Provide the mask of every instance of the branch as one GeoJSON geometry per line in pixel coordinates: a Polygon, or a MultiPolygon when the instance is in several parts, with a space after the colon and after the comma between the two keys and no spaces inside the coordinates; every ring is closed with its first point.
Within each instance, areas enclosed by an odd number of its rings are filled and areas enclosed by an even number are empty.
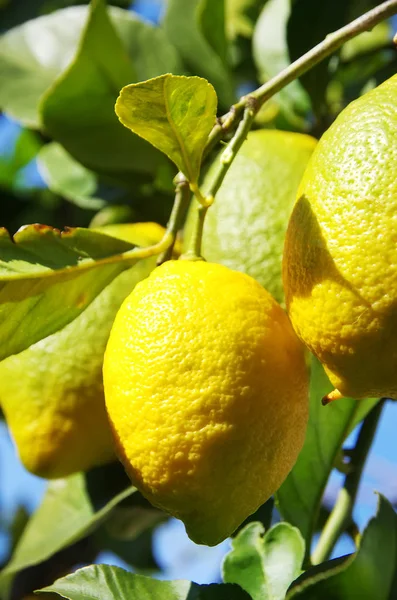
{"type": "Polygon", "coordinates": [[[298,78],[341,47],[345,43],[359,34],[369,30],[382,21],[397,13],[397,0],[388,0],[377,7],[369,11],[342,28],[328,35],[324,40],[291,64],[277,75],[248,95],[243,97],[231,107],[230,111],[220,118],[210,134],[207,145],[207,152],[211,150],[234,126],[252,97],[257,101],[256,113],[262,105],[274,95],[294,80],[298,78]]]}

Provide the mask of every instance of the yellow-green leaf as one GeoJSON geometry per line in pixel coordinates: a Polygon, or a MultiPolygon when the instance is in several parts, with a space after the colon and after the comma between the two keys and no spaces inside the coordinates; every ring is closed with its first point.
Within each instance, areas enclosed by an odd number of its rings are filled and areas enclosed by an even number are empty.
{"type": "Polygon", "coordinates": [[[168,156],[192,183],[197,183],[203,151],[209,134],[215,122],[217,103],[217,98],[214,88],[205,79],[198,77],[175,76],[170,74],[165,74],[147,81],[129,85],[122,89],[116,104],[116,113],[122,124],[149,142],[168,156]]]}

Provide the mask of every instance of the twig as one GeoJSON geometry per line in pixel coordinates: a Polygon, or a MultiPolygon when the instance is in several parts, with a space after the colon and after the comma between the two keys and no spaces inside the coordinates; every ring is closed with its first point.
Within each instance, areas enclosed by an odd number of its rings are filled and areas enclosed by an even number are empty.
{"type": "Polygon", "coordinates": [[[167,234],[172,235],[172,241],[165,251],[160,254],[157,261],[157,265],[160,265],[172,257],[173,250],[178,230],[182,227],[182,222],[190,201],[190,193],[189,184],[185,177],[179,172],[175,180],[176,186],[175,198],[171,214],[167,226],[167,234]]]}

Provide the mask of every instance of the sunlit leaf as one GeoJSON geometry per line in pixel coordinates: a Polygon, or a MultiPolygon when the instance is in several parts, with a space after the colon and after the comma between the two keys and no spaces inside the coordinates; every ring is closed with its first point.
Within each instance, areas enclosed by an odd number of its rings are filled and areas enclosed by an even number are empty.
{"type": "Polygon", "coordinates": [[[197,183],[203,150],[210,132],[215,122],[217,99],[213,87],[204,79],[197,77],[174,76],[167,74],[144,82],[129,85],[123,88],[116,104],[116,112],[121,122],[132,131],[148,141],[168,156],[186,176],[191,183],[197,183]]]}
{"type": "Polygon", "coordinates": [[[53,585],[45,588],[39,592],[56,592],[64,598],[71,600],[85,600],[89,598],[101,600],[212,600],[249,600],[249,596],[237,586],[220,584],[206,585],[201,586],[186,580],[172,581],[159,581],[145,576],[132,574],[120,568],[104,565],[95,565],[78,570],[74,573],[56,581],[53,585]]]}
{"type": "Polygon", "coordinates": [[[358,400],[346,399],[336,401],[324,407],[321,403],[321,398],[333,389],[320,363],[313,357],[311,371],[310,394],[310,410],[308,427],[304,446],[293,469],[277,493],[276,497],[279,510],[285,519],[299,528],[306,542],[306,548],[309,553],[311,539],[325,487],[338,455],[345,439],[352,430],[364,417],[379,400],[373,399],[358,400]]]}
{"type": "Polygon", "coordinates": [[[56,331],[71,321],[85,309],[97,295],[116,275],[136,262],[135,257],[123,262],[120,255],[134,248],[132,244],[92,230],[77,228],[61,232],[48,226],[30,225],[22,228],[11,238],[5,228],[0,230],[0,359],[19,352],[46,336],[56,331]]]}
{"type": "Polygon", "coordinates": [[[226,555],[223,565],[223,577],[224,581],[238,584],[252,596],[253,600],[284,600],[286,592],[292,581],[301,574],[301,568],[305,550],[304,542],[298,530],[287,523],[278,523],[265,533],[264,527],[258,522],[253,522],[246,526],[232,541],[232,551],[226,555]]]}

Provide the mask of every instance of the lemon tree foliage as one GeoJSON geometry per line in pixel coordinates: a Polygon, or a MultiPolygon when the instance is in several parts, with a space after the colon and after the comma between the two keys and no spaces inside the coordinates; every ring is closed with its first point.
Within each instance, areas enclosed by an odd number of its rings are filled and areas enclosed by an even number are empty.
{"type": "Polygon", "coordinates": [[[167,74],[142,83],[128,85],[122,89],[116,104],[116,113],[123,124],[163,152],[172,160],[188,179],[190,183],[196,183],[199,175],[202,155],[208,136],[215,122],[217,103],[215,90],[206,80],[196,77],[175,76],[167,74]]]}
{"type": "Polygon", "coordinates": [[[20,507],[0,522],[9,542],[0,574],[0,598],[61,597],[71,600],[140,598],[180,600],[356,600],[393,600],[396,596],[397,517],[389,501],[380,496],[378,511],[363,532],[357,531],[352,515],[363,470],[386,398],[397,394],[395,357],[396,303],[395,208],[397,55],[392,39],[397,0],[345,0],[318,2],[311,0],[167,0],[154,24],[132,10],[127,0],[88,0],[75,7],[72,0],[0,2],[0,109],[4,115],[0,121],[0,406],[18,457],[28,470],[51,481],[40,505],[30,514],[20,507]],[[192,540],[212,546],[230,536],[229,548],[208,586],[170,576],[154,546],[158,528],[172,516],[182,520],[192,540]],[[345,474],[337,505],[324,505],[324,491],[335,467],[345,474]],[[107,550],[143,575],[99,563],[107,550]],[[353,539],[356,551],[346,556],[335,554],[346,531],[353,539]],[[290,67],[294,80],[281,71],[319,42],[321,47],[290,67]],[[358,427],[354,448],[345,449],[346,439],[358,427]],[[351,21],[375,6],[376,10],[352,25],[351,21]]]}
{"type": "Polygon", "coordinates": [[[278,523],[265,533],[263,526],[259,523],[251,523],[240,532],[232,542],[232,551],[226,555],[223,564],[223,578],[225,582],[237,583],[250,594],[253,600],[283,600],[290,585],[302,572],[302,566],[305,550],[305,544],[298,530],[287,523],[278,523]]]}

